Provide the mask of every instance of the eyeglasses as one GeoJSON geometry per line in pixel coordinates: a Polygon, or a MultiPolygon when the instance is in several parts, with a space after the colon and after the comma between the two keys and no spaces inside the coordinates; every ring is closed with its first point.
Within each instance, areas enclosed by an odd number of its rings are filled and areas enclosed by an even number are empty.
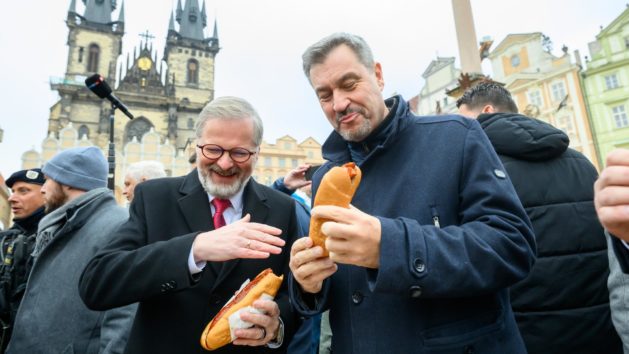
{"type": "Polygon", "coordinates": [[[239,163],[243,163],[249,160],[252,155],[256,154],[256,151],[253,152],[241,147],[238,147],[227,150],[218,145],[214,144],[207,144],[203,145],[196,145],[201,151],[204,157],[211,160],[217,160],[221,158],[226,151],[232,160],[239,163]]]}

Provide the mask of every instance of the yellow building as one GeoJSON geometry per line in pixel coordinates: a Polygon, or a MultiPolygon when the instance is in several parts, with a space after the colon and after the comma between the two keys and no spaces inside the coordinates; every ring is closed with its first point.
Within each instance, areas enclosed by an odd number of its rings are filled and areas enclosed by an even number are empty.
{"type": "Polygon", "coordinates": [[[595,166],[599,166],[598,158],[596,153],[579,77],[582,66],[572,62],[568,53],[568,48],[564,47],[562,56],[558,57],[551,54],[552,44],[549,38],[540,33],[510,34],[487,56],[491,61],[494,75],[492,79],[499,82],[505,83],[505,87],[511,92],[521,112],[528,116],[545,121],[564,131],[570,138],[570,147],[583,153],[595,166]]]}

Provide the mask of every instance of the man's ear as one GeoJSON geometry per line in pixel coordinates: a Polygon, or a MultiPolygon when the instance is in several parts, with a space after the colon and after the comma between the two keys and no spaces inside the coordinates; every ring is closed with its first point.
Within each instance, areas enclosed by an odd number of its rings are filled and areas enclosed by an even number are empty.
{"type": "Polygon", "coordinates": [[[383,90],[384,86],[384,82],[382,70],[381,65],[378,61],[374,65],[374,72],[376,77],[377,83],[381,91],[383,90]]]}
{"type": "Polygon", "coordinates": [[[496,110],[494,106],[489,104],[487,105],[486,105],[482,108],[481,113],[496,113],[496,110]]]}

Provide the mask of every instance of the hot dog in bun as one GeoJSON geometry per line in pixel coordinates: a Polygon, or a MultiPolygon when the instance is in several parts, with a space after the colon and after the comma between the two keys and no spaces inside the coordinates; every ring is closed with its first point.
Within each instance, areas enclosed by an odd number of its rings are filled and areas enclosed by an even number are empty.
{"type": "MultiPolygon", "coordinates": [[[[202,334],[200,342],[203,348],[207,350],[214,350],[233,342],[232,331],[230,327],[230,316],[240,310],[252,305],[254,301],[260,298],[274,298],[278,291],[283,280],[283,275],[278,277],[274,274],[269,267],[263,271],[254,279],[242,287],[222,308],[205,328],[202,334]]],[[[236,313],[236,317],[240,316],[236,313]]]]}
{"type": "MultiPolygon", "coordinates": [[[[323,177],[317,190],[314,202],[314,206],[323,205],[333,205],[341,207],[348,208],[361,179],[361,170],[353,163],[351,162],[339,167],[334,167],[327,172],[323,177]]],[[[328,219],[323,219],[312,217],[308,236],[312,239],[315,246],[321,246],[324,251],[324,256],[328,256],[328,252],[325,246],[325,240],[326,236],[321,232],[321,226],[328,219]]]]}

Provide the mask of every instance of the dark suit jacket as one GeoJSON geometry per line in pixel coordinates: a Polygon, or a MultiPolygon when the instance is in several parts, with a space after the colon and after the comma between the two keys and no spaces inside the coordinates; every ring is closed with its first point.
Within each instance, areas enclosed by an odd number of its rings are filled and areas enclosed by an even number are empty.
{"type": "MultiPolygon", "coordinates": [[[[209,262],[202,273],[191,277],[188,267],[188,258],[193,241],[200,232],[214,229],[208,196],[201,186],[196,170],[184,177],[150,180],[137,186],[128,221],[112,236],[112,242],[94,257],[84,270],[80,283],[80,294],[87,306],[95,310],[103,310],[139,301],[139,307],[125,353],[199,353],[204,351],[200,345],[200,337],[206,325],[247,278],[252,279],[265,268],[272,268],[275,274],[288,276],[290,248],[297,234],[297,226],[294,201],[289,197],[257,183],[252,179],[245,187],[244,194],[243,214],[251,214],[252,222],[263,223],[280,228],[286,243],[281,254],[260,260],[235,260],[224,262],[209,262]]],[[[255,348],[227,345],[214,353],[242,353],[283,352],[298,323],[298,317],[293,314],[287,295],[286,280],[275,299],[280,308],[286,336],[282,348],[273,350],[263,347],[255,348]]]]}

